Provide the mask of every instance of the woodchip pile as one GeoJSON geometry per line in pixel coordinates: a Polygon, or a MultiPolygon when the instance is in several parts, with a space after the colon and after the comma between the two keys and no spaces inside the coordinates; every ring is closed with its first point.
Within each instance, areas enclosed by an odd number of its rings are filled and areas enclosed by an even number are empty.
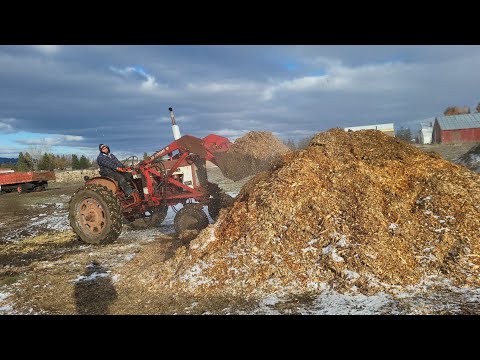
{"type": "Polygon", "coordinates": [[[225,177],[234,181],[237,181],[260,172],[268,170],[279,158],[282,155],[289,151],[289,148],[284,144],[270,132],[261,132],[251,131],[244,136],[236,140],[229,151],[216,156],[218,165],[225,177]]]}
{"type": "Polygon", "coordinates": [[[443,276],[458,285],[480,285],[480,176],[463,167],[417,149],[411,145],[374,130],[346,132],[341,129],[333,129],[316,135],[306,150],[286,153],[273,168],[254,177],[243,187],[231,209],[222,211],[216,223],[203,230],[189,246],[179,248],[171,258],[164,262],[155,261],[155,253],[140,253],[132,263],[131,275],[126,281],[136,280],[144,291],[186,293],[200,296],[217,292],[245,296],[283,291],[295,292],[314,291],[329,286],[340,292],[356,290],[366,294],[393,290],[418,283],[429,276],[443,276]]]}

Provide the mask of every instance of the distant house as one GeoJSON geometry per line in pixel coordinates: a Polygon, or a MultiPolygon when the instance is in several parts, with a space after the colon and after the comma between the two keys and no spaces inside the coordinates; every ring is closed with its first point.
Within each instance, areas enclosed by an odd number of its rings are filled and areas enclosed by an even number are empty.
{"type": "Polygon", "coordinates": [[[474,113],[472,114],[466,114],[456,115],[437,117],[434,122],[432,135],[434,143],[442,143],[446,144],[451,143],[476,142],[480,142],[480,113],[474,113]]]}
{"type": "Polygon", "coordinates": [[[424,144],[432,144],[433,124],[436,118],[430,118],[425,120],[421,123],[421,128],[419,131],[419,143],[424,144]]]}
{"type": "Polygon", "coordinates": [[[355,131],[372,129],[373,130],[378,130],[383,132],[393,137],[395,136],[394,125],[393,123],[388,123],[386,124],[367,125],[363,126],[347,127],[343,129],[346,131],[355,131]]]}

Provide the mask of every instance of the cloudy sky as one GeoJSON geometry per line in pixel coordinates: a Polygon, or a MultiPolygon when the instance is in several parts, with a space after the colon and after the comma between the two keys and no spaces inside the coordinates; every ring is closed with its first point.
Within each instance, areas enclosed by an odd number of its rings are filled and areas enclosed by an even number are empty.
{"type": "Polygon", "coordinates": [[[480,46],[363,46],[359,45],[325,46],[243,46],[83,46],[24,45],[20,46],[0,46],[0,157],[17,157],[19,151],[42,147],[58,154],[83,154],[93,158],[98,152],[98,143],[107,143],[118,156],[150,154],[173,141],[168,109],[172,105],[181,133],[201,137],[214,133],[225,136],[233,140],[249,131],[270,131],[283,140],[294,140],[336,127],[391,123],[398,129],[402,126],[416,128],[423,119],[441,115],[447,106],[469,106],[473,110],[480,101],[480,46]]]}

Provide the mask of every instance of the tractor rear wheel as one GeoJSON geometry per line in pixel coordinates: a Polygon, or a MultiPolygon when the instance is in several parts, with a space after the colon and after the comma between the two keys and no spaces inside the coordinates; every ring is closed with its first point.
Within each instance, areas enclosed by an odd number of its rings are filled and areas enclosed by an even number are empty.
{"type": "Polygon", "coordinates": [[[179,210],[174,219],[174,227],[177,233],[187,230],[201,230],[205,228],[209,225],[209,221],[206,213],[202,210],[194,206],[190,205],[186,205],[180,210],[179,210]]]}
{"type": "Polygon", "coordinates": [[[69,216],[70,224],[76,234],[80,237],[82,241],[93,244],[106,244],[115,241],[121,233],[122,225],[122,217],[120,201],[107,187],[99,185],[93,184],[81,187],[77,192],[73,194],[69,204],[69,216]]]}

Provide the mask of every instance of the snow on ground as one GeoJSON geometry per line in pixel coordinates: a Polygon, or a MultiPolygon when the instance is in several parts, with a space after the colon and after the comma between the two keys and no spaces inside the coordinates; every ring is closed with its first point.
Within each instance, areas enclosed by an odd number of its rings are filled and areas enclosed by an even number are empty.
{"type": "Polygon", "coordinates": [[[4,292],[0,292],[0,315],[3,314],[7,314],[11,312],[13,308],[12,304],[11,304],[7,301],[11,294],[9,293],[4,292]]]}
{"type": "Polygon", "coordinates": [[[237,311],[230,308],[224,309],[224,313],[239,314],[274,315],[289,314],[312,315],[413,315],[436,314],[480,314],[480,288],[461,288],[453,286],[446,281],[431,281],[427,280],[415,286],[411,286],[394,296],[382,292],[369,296],[354,292],[350,294],[342,294],[327,288],[326,284],[320,287],[324,289],[320,294],[300,300],[296,300],[288,296],[270,295],[260,300],[252,310],[246,311],[237,311]]]}

